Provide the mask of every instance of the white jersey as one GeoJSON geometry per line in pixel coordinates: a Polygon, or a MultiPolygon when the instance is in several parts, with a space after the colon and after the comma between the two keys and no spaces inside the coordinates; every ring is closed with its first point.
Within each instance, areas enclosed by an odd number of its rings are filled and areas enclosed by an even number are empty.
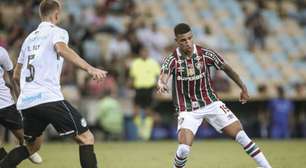
{"type": "Polygon", "coordinates": [[[14,103],[13,99],[11,95],[10,89],[5,85],[4,74],[5,71],[9,71],[13,70],[13,65],[9,57],[8,53],[4,48],[0,47],[0,84],[0,109],[13,105],[14,103]]]}
{"type": "Polygon", "coordinates": [[[62,69],[63,62],[63,58],[56,53],[55,48],[55,44],[59,42],[63,42],[68,44],[69,38],[67,31],[51,23],[47,22],[42,22],[35,31],[29,34],[29,35],[25,40],[22,46],[21,52],[18,59],[18,63],[23,64],[20,77],[20,86],[21,92],[17,102],[17,109],[21,110],[29,108],[40,104],[45,103],[63,100],[64,98],[61,91],[60,82],[60,77],[62,69]]]}

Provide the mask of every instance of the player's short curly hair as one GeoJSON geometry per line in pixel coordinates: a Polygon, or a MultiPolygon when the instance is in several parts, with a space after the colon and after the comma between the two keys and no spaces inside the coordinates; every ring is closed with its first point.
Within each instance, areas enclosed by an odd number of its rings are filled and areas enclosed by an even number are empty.
{"type": "Polygon", "coordinates": [[[58,0],[42,0],[39,6],[39,11],[40,17],[46,17],[50,15],[50,14],[56,10],[60,9],[61,7],[61,6],[58,0]]]}
{"type": "Polygon", "coordinates": [[[190,31],[191,31],[191,29],[189,25],[185,23],[180,23],[176,25],[174,29],[174,32],[175,36],[182,34],[184,34],[190,31]]]}

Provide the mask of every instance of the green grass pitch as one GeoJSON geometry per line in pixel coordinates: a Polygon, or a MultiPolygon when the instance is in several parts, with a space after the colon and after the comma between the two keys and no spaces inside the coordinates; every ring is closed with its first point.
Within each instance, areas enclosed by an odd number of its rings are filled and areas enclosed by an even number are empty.
{"type": "MultiPolygon", "coordinates": [[[[177,145],[176,141],[162,141],[158,142],[117,142],[97,143],[95,147],[96,153],[99,163],[99,168],[171,168],[174,153],[176,150],[177,145]]],[[[255,168],[257,167],[254,161],[246,155],[240,146],[232,140],[200,140],[195,142],[192,148],[192,151],[187,163],[187,168],[255,168]]],[[[306,168],[306,140],[289,140],[283,141],[257,140],[256,142],[260,147],[272,164],[273,168],[306,168]]],[[[37,166],[32,164],[27,160],[17,167],[20,168],[80,168],[78,156],[78,146],[72,142],[66,142],[64,143],[45,143],[39,153],[41,154],[44,160],[43,164],[37,166]]]]}

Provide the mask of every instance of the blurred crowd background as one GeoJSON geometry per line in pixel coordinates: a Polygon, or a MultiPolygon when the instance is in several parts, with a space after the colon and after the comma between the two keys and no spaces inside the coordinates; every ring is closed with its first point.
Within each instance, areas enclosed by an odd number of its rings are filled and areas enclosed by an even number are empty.
{"type": "MultiPolygon", "coordinates": [[[[164,57],[168,56],[176,46],[174,41],[173,28],[177,23],[185,22],[191,25],[196,43],[214,49],[220,53],[224,58],[239,74],[248,87],[251,98],[248,104],[243,105],[239,104],[240,89],[222,72],[213,71],[213,85],[219,96],[240,118],[248,134],[254,137],[271,138],[277,139],[288,138],[306,137],[306,7],[306,0],[62,0],[63,6],[63,18],[60,26],[66,29],[69,33],[70,39],[69,44],[74,49],[87,61],[97,67],[101,67],[109,72],[108,77],[101,83],[91,80],[84,71],[78,69],[69,62],[65,63],[62,74],[62,88],[65,98],[80,110],[87,120],[98,140],[147,140],[174,139],[176,135],[176,116],[171,100],[171,95],[156,95],[154,91],[155,82],[159,74],[160,65],[164,57]],[[148,95],[148,100],[135,100],[135,93],[148,95]]],[[[29,32],[33,31],[40,22],[38,11],[39,0],[0,0],[0,45],[8,50],[13,61],[16,62],[22,42],[29,32]]],[[[197,138],[215,138],[221,136],[205,122],[198,131],[197,138]]],[[[46,136],[50,139],[54,138],[55,132],[51,127],[46,136]]]]}

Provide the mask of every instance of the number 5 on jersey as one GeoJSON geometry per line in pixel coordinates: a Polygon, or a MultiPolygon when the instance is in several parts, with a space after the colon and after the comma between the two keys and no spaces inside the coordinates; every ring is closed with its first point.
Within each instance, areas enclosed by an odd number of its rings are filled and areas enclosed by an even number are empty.
{"type": "Polygon", "coordinates": [[[35,56],[34,54],[28,56],[27,68],[30,72],[30,75],[26,77],[26,82],[30,82],[34,80],[35,70],[34,66],[31,64],[30,65],[30,60],[33,60],[35,56]]]}

